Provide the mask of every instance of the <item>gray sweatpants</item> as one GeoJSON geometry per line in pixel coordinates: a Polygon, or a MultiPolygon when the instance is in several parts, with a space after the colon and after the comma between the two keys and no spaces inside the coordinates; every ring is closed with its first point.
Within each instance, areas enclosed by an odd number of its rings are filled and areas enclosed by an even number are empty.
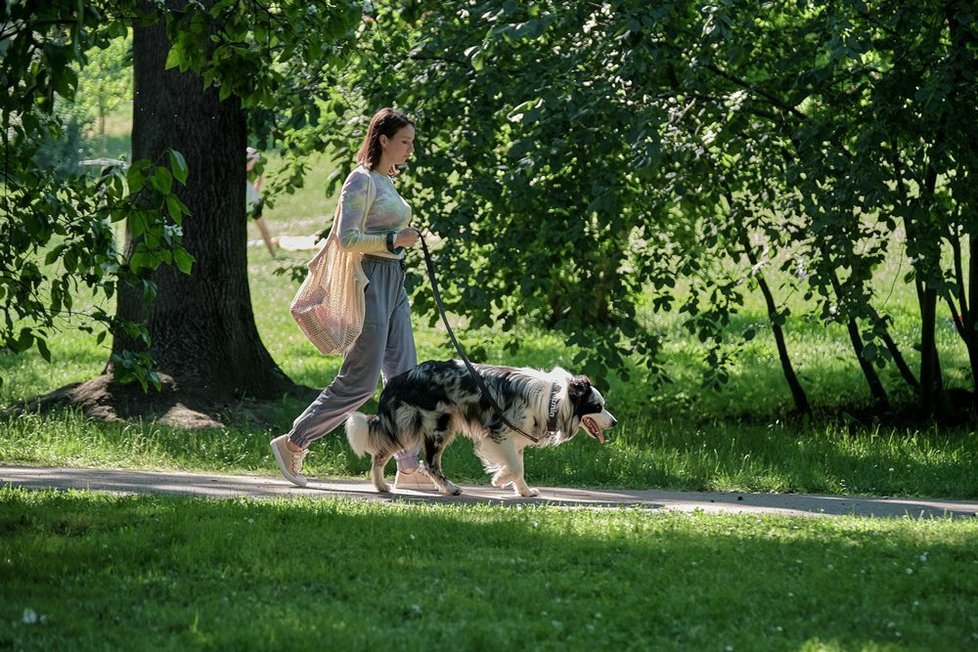
{"type": "MultiPolygon", "coordinates": [[[[378,378],[382,376],[385,384],[391,378],[414,367],[418,363],[410,317],[410,307],[404,287],[404,275],[400,260],[365,255],[362,260],[363,270],[369,281],[365,291],[365,319],[362,332],[353,346],[345,355],[341,368],[334,379],[294,422],[289,435],[292,442],[305,449],[314,441],[326,435],[344,422],[348,415],[368,401],[377,389],[378,378]]],[[[399,470],[408,470],[417,466],[418,448],[401,452],[395,456],[399,470]]]]}

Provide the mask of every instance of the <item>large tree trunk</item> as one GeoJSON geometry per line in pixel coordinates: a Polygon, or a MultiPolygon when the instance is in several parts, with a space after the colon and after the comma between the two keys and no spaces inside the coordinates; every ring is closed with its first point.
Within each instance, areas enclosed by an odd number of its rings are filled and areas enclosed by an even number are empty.
{"type": "MultiPolygon", "coordinates": [[[[158,293],[150,305],[144,306],[140,287],[119,287],[117,313],[120,318],[146,323],[151,340],[150,352],[170,391],[205,413],[215,414],[239,397],[274,398],[295,387],[271,358],[260,339],[254,319],[247,275],[245,196],[245,174],[246,122],[237,97],[219,101],[216,88],[205,90],[199,75],[163,69],[169,46],[163,22],[134,29],[134,105],[132,138],[133,160],[166,161],[166,149],[173,148],[184,154],[189,170],[187,184],[177,192],[192,214],[183,221],[183,245],[196,259],[190,276],[171,266],[162,266],[152,274],[158,293]]],[[[115,334],[113,353],[140,348],[139,344],[121,334],[115,334]]],[[[133,239],[127,235],[127,254],[132,251],[133,239]]]]}

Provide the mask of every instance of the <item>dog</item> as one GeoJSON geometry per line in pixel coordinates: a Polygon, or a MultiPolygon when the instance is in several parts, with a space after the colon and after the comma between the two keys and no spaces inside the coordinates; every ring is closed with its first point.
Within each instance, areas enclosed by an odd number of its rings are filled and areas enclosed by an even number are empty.
{"type": "Polygon", "coordinates": [[[586,376],[574,375],[559,367],[547,372],[536,369],[486,365],[474,365],[508,421],[536,439],[532,440],[507,425],[482,394],[462,360],[423,362],[411,370],[389,380],[380,397],[378,414],[367,416],[356,411],[345,421],[348,444],[358,456],[371,455],[371,481],[382,494],[391,491],[384,478],[384,468],[396,451],[417,446],[422,446],[422,461],[429,476],[440,492],[446,495],[458,495],[462,490],[446,478],[441,467],[442,453],[458,432],[473,440],[476,452],[496,487],[511,485],[516,495],[528,497],[540,494],[525,483],[523,453],[527,446],[553,446],[572,439],[580,428],[603,444],[605,440],[603,432],[617,424],[616,418],[605,408],[605,399],[586,376]]]}

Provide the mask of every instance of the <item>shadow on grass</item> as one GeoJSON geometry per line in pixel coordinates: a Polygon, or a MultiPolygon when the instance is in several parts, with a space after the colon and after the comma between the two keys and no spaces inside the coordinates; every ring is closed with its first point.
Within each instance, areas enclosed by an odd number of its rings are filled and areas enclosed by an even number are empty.
{"type": "Polygon", "coordinates": [[[515,646],[519,649],[800,649],[813,642],[848,649],[895,646],[922,649],[973,649],[978,631],[978,595],[973,570],[978,561],[975,523],[784,519],[659,515],[633,511],[569,512],[539,508],[513,509],[386,506],[336,501],[218,502],[161,497],[119,498],[94,495],[33,494],[0,491],[0,604],[0,646],[18,649],[123,649],[137,640],[148,649],[283,649],[288,648],[383,649],[395,641],[424,641],[427,649],[476,650],[515,646]]]}

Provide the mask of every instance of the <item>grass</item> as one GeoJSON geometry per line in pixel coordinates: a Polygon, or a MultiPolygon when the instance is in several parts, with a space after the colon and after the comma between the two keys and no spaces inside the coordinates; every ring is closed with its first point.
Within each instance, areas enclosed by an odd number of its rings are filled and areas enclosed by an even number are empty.
{"type": "Polygon", "coordinates": [[[433,650],[533,649],[592,650],[704,649],[713,650],[973,649],[978,643],[978,522],[768,518],[648,513],[637,509],[611,511],[386,505],[330,500],[225,501],[15,491],[0,489],[0,647],[16,649],[319,649],[374,650],[420,645],[433,650]]]}

